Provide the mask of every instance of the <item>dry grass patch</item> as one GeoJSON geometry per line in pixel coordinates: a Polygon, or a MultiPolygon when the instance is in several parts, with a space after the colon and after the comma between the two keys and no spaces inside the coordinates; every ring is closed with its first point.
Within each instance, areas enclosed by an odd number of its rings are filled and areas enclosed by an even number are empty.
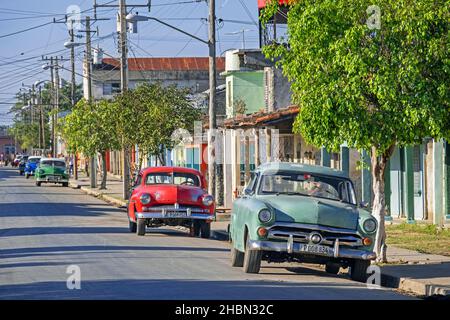
{"type": "Polygon", "coordinates": [[[450,230],[439,228],[434,225],[410,224],[404,223],[397,225],[386,225],[387,239],[387,244],[403,248],[417,251],[422,253],[435,254],[450,256],[450,230]]]}

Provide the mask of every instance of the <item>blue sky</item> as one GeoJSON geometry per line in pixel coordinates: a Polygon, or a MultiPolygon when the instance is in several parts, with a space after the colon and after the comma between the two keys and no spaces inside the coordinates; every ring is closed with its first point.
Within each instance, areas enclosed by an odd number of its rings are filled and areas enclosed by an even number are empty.
{"type": "MultiPolygon", "coordinates": [[[[49,71],[45,71],[40,67],[45,63],[39,60],[41,55],[49,55],[53,52],[63,50],[54,54],[69,58],[69,50],[64,50],[64,42],[68,40],[68,29],[64,23],[50,23],[54,18],[59,19],[63,18],[69,6],[78,5],[82,11],[92,8],[93,0],[0,0],[0,125],[11,123],[11,115],[4,114],[10,109],[10,102],[14,103],[14,94],[22,87],[22,83],[31,84],[38,80],[50,79],[49,71]],[[2,36],[47,23],[47,25],[6,37],[2,36]]],[[[130,44],[130,57],[191,56],[207,56],[208,51],[205,45],[154,22],[141,22],[139,26],[139,34],[129,34],[130,44]]],[[[229,49],[242,47],[242,35],[235,32],[245,29],[246,48],[255,48],[259,46],[257,20],[257,0],[216,0],[217,17],[226,20],[217,32],[217,55],[229,49]]],[[[205,1],[193,3],[185,3],[193,0],[152,0],[152,9],[150,13],[144,8],[135,9],[142,15],[152,15],[207,40],[208,25],[200,19],[208,17],[208,7],[205,1]]],[[[98,46],[111,56],[117,56],[116,15],[117,8],[98,8],[97,18],[110,18],[110,20],[96,22],[94,28],[98,27],[100,39],[94,37],[93,45],[98,46]]],[[[77,47],[76,52],[76,64],[80,73],[84,47],[77,47]]],[[[148,0],[127,0],[127,4],[145,4],[148,0]]],[[[62,71],[62,78],[70,79],[68,72],[62,71]]],[[[97,0],[98,5],[110,0],[97,0]]],[[[92,15],[94,11],[89,11],[84,14],[92,15]]],[[[70,68],[69,62],[65,62],[65,67],[70,68]]]]}

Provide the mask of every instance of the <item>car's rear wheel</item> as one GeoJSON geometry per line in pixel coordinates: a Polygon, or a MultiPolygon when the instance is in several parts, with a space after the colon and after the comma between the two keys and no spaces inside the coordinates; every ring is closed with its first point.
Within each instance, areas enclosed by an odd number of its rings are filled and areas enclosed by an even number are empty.
{"type": "Polygon", "coordinates": [[[201,238],[209,239],[210,238],[211,230],[211,224],[206,222],[207,221],[201,221],[200,228],[201,238]]]}
{"type": "Polygon", "coordinates": [[[231,266],[234,267],[243,267],[244,261],[244,254],[245,253],[241,252],[235,248],[232,242],[231,243],[231,266]]]}
{"type": "Polygon", "coordinates": [[[29,177],[29,174],[25,174],[26,179],[29,179],[30,175],[29,177]]]}
{"type": "Polygon", "coordinates": [[[136,232],[138,236],[144,236],[146,232],[146,223],[145,219],[137,219],[137,228],[136,232]]]}
{"type": "Polygon", "coordinates": [[[338,274],[340,269],[340,265],[336,263],[328,262],[330,263],[326,263],[325,267],[325,271],[328,273],[333,274],[338,274]]]}
{"type": "Polygon", "coordinates": [[[252,250],[251,251],[249,242],[250,238],[248,236],[247,238],[245,250],[243,268],[245,273],[259,273],[261,264],[262,256],[262,251],[256,250],[252,250]]]}
{"type": "Polygon", "coordinates": [[[69,183],[68,185],[68,182],[66,182],[61,185],[64,187],[68,187],[69,183]]]}
{"type": "Polygon", "coordinates": [[[40,187],[41,186],[41,182],[37,181],[36,182],[36,186],[40,187]]]}
{"type": "Polygon", "coordinates": [[[356,259],[351,263],[350,270],[350,276],[352,280],[360,282],[366,282],[368,277],[367,270],[371,263],[369,260],[362,260],[356,259]]]}

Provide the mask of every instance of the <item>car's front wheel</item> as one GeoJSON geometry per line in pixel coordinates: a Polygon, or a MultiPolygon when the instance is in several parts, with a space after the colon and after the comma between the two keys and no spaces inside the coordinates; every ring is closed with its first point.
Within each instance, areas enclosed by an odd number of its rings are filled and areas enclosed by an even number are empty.
{"type": "Polygon", "coordinates": [[[252,250],[251,251],[249,242],[250,240],[248,236],[246,243],[244,258],[243,268],[245,273],[259,273],[261,264],[262,256],[262,251],[256,250],[252,250]]]}
{"type": "Polygon", "coordinates": [[[64,187],[68,187],[69,186],[68,182],[66,182],[61,185],[64,187]]]}
{"type": "Polygon", "coordinates": [[[129,220],[129,230],[131,233],[135,233],[137,230],[137,226],[136,222],[129,220]]]}
{"type": "Polygon", "coordinates": [[[146,223],[145,219],[137,219],[137,228],[136,232],[138,236],[144,236],[146,232],[146,223]]]}
{"type": "Polygon", "coordinates": [[[29,179],[30,175],[29,177],[29,174],[25,174],[25,178],[28,179],[29,179]]]}
{"type": "Polygon", "coordinates": [[[202,221],[200,226],[200,230],[201,238],[209,239],[211,234],[211,224],[206,222],[207,221],[202,221]]]}
{"type": "Polygon", "coordinates": [[[40,187],[41,186],[41,182],[37,181],[36,182],[36,186],[40,187]]]}
{"type": "Polygon", "coordinates": [[[350,276],[352,280],[360,282],[366,282],[368,277],[367,270],[371,263],[369,260],[364,260],[354,259],[350,267],[350,276]]]}
{"type": "Polygon", "coordinates": [[[201,227],[200,225],[201,221],[195,220],[193,220],[190,227],[190,236],[193,237],[198,237],[201,233],[201,227]]]}

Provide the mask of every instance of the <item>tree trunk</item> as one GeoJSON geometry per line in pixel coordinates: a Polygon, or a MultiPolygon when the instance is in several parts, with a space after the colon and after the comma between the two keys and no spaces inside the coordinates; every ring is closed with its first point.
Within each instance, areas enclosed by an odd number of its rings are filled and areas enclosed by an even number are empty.
{"type": "Polygon", "coordinates": [[[100,188],[102,190],[106,189],[107,179],[107,175],[106,158],[106,151],[104,151],[101,153],[102,161],[102,180],[100,188]]]}
{"type": "Polygon", "coordinates": [[[377,255],[377,262],[387,262],[386,252],[387,248],[386,243],[385,220],[385,195],[385,171],[387,163],[395,147],[395,143],[383,154],[381,156],[377,156],[377,148],[372,146],[371,157],[372,188],[374,195],[372,214],[378,221],[378,228],[375,241],[374,248],[377,255]]]}
{"type": "Polygon", "coordinates": [[[87,177],[89,177],[89,165],[90,159],[86,157],[85,158],[85,172],[87,177]]]}

